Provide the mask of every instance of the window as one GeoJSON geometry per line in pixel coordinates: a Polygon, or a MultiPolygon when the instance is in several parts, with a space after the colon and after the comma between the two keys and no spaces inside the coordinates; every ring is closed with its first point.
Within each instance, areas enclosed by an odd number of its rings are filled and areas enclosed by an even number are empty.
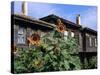
{"type": "Polygon", "coordinates": [[[92,45],[93,47],[93,40],[91,36],[87,33],[86,34],[86,40],[87,46],[91,47],[92,45]]]}
{"type": "Polygon", "coordinates": [[[90,34],[86,33],[86,36],[89,37],[89,35],[90,34]]]}
{"type": "Polygon", "coordinates": [[[76,35],[78,36],[76,37],[78,45],[81,45],[81,34],[80,33],[76,35]]]}
{"type": "Polygon", "coordinates": [[[68,31],[65,31],[64,34],[66,36],[68,36],[68,31]]]}
{"type": "Polygon", "coordinates": [[[92,39],[93,38],[89,37],[89,45],[92,46],[92,39]]]}
{"type": "Polygon", "coordinates": [[[95,37],[95,47],[97,47],[97,39],[95,37]]]}
{"type": "Polygon", "coordinates": [[[20,27],[18,31],[18,44],[25,44],[25,37],[24,28],[20,27]]]}
{"type": "Polygon", "coordinates": [[[65,31],[64,34],[64,39],[68,40],[67,39],[68,35],[68,31],[65,31]]]}
{"type": "Polygon", "coordinates": [[[92,46],[96,47],[95,46],[95,39],[96,38],[92,37],[92,46]]]}
{"type": "Polygon", "coordinates": [[[73,33],[75,32],[71,32],[71,37],[74,37],[75,34],[73,33]]]}

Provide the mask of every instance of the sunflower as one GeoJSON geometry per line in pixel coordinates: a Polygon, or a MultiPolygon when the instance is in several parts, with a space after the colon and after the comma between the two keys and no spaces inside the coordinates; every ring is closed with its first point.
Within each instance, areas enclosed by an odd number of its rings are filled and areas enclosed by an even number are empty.
{"type": "Polygon", "coordinates": [[[16,54],[17,52],[17,50],[16,45],[12,45],[11,53],[16,54]]]}
{"type": "Polygon", "coordinates": [[[57,21],[58,25],[57,23],[57,31],[63,33],[64,33],[65,30],[66,32],[66,27],[65,26],[61,21],[59,18],[57,21]]]}
{"type": "Polygon", "coordinates": [[[38,59],[36,60],[34,60],[32,66],[36,68],[36,69],[40,69],[39,68],[43,67],[44,62],[42,60],[38,59]]]}
{"type": "Polygon", "coordinates": [[[40,45],[40,35],[36,32],[34,32],[31,36],[27,38],[29,42],[29,45],[32,45],[30,44],[38,46],[40,45]]]}

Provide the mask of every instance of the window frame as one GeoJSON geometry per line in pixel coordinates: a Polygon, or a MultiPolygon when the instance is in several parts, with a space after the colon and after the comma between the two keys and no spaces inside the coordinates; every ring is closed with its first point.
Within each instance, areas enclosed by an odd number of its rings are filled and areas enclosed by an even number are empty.
{"type": "Polygon", "coordinates": [[[19,27],[18,29],[17,40],[17,44],[25,44],[26,42],[26,41],[25,28],[23,27],[19,27]]]}
{"type": "Polygon", "coordinates": [[[79,32],[76,38],[77,40],[78,45],[81,45],[81,40],[82,36],[81,38],[81,33],[79,32]]]}
{"type": "Polygon", "coordinates": [[[89,45],[91,48],[93,44],[92,43],[92,37],[89,37],[89,45]]]}
{"type": "Polygon", "coordinates": [[[69,35],[69,33],[67,29],[64,33],[64,39],[66,39],[66,41],[69,35]],[[66,34],[67,31],[67,36],[66,34]]]}
{"type": "Polygon", "coordinates": [[[97,38],[95,38],[94,40],[95,44],[94,42],[95,47],[97,47],[97,38]]]}

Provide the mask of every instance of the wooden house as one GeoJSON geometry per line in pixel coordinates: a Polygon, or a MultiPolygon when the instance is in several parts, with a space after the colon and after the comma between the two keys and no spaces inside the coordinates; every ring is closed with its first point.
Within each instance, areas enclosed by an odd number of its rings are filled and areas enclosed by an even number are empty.
{"type": "Polygon", "coordinates": [[[87,27],[83,27],[80,23],[80,16],[79,14],[76,18],[76,23],[74,23],[68,20],[62,18],[53,14],[47,16],[42,18],[38,19],[33,18],[26,15],[26,10],[24,10],[25,8],[25,3],[23,3],[22,8],[23,8],[22,12],[24,13],[20,14],[11,14],[11,36],[12,34],[11,39],[11,43],[12,47],[13,45],[17,47],[17,48],[22,47],[22,48],[27,47],[28,47],[27,37],[31,36],[33,32],[38,31],[39,31],[39,35],[40,33],[42,37],[43,34],[45,34],[51,31],[55,28],[57,24],[57,20],[60,19],[62,23],[66,26],[66,32],[65,30],[64,35],[68,36],[73,37],[77,40],[78,48],[79,48],[78,55],[79,56],[81,61],[83,64],[84,67],[84,59],[86,59],[89,63],[89,59],[93,57],[94,56],[98,57],[97,56],[97,31],[94,30],[87,27]]]}

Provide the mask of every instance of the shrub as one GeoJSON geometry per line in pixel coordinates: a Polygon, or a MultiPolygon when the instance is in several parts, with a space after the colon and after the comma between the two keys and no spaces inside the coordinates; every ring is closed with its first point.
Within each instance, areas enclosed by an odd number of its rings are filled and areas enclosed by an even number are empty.
{"type": "Polygon", "coordinates": [[[73,54],[77,54],[78,52],[77,44],[74,38],[70,37],[65,37],[68,39],[64,39],[64,35],[61,33],[56,32],[58,31],[53,31],[48,33],[42,37],[41,38],[41,44],[38,46],[31,45],[33,46],[26,48],[19,48],[17,52],[14,56],[14,71],[15,73],[32,72],[40,72],[55,71],[61,71],[72,70],[76,70],[81,69],[79,57],[78,56],[74,56],[73,54]]]}

